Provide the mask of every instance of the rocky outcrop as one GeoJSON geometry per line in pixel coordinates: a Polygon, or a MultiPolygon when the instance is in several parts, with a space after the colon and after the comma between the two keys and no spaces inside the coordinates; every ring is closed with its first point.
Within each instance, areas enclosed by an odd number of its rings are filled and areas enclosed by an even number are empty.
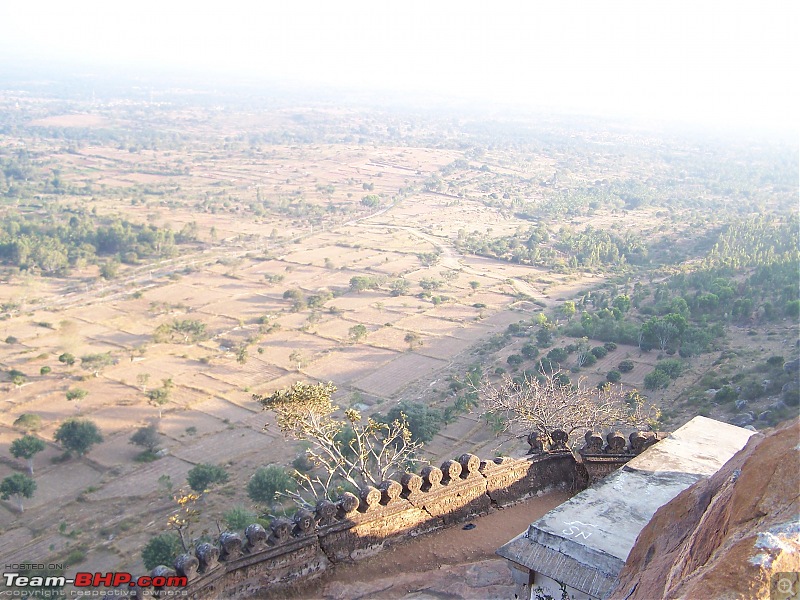
{"type": "Polygon", "coordinates": [[[658,510],[650,522],[641,532],[630,554],[611,598],[622,600],[665,598],[769,598],[771,582],[775,586],[781,572],[800,572],[800,424],[797,420],[766,436],[754,434],[743,449],[714,475],[691,486],[658,510]]]}

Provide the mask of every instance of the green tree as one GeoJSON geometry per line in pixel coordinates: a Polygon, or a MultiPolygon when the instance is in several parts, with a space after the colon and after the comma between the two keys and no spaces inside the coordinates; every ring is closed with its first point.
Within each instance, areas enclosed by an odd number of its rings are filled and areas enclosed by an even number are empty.
{"type": "Polygon", "coordinates": [[[415,346],[422,345],[421,337],[416,333],[410,332],[404,336],[404,340],[409,346],[409,350],[413,350],[415,346]]]}
{"type": "Polygon", "coordinates": [[[410,288],[410,284],[405,278],[394,279],[390,285],[390,296],[398,296],[407,294],[410,288]]]}
{"type": "Polygon", "coordinates": [[[139,428],[130,438],[129,443],[145,448],[145,450],[152,453],[156,451],[161,441],[158,431],[155,425],[151,424],[147,426],[139,428]]]}
{"type": "Polygon", "coordinates": [[[112,365],[115,361],[109,352],[104,353],[99,353],[86,355],[81,357],[81,367],[86,370],[93,372],[95,377],[99,376],[100,371],[106,367],[112,365]]]}
{"type": "Polygon", "coordinates": [[[236,356],[237,363],[242,364],[242,365],[246,363],[248,358],[248,353],[246,345],[243,345],[238,348],[237,353],[237,358],[236,356]]]}
{"type": "Polygon", "coordinates": [[[257,517],[253,512],[241,506],[236,506],[223,514],[223,518],[229,529],[241,531],[245,529],[251,524],[256,522],[257,517]]]}
{"type": "Polygon", "coordinates": [[[72,354],[68,353],[63,353],[58,357],[58,361],[70,366],[74,365],[76,359],[72,354]]]}
{"type": "Polygon", "coordinates": [[[264,467],[259,467],[247,483],[247,493],[249,498],[255,502],[269,505],[273,504],[278,496],[296,488],[295,480],[287,474],[285,470],[277,465],[271,465],[264,467]]]}
{"type": "Polygon", "coordinates": [[[660,370],[656,369],[644,377],[644,387],[649,390],[654,390],[666,388],[669,386],[670,378],[668,374],[660,370]]]}
{"type": "Polygon", "coordinates": [[[113,259],[107,261],[103,263],[100,269],[100,273],[103,279],[109,280],[114,279],[118,276],[119,272],[120,262],[117,260],[113,259]]]}
{"type": "Polygon", "coordinates": [[[352,326],[349,330],[349,337],[353,343],[357,343],[361,341],[367,335],[368,331],[366,327],[362,324],[352,326]]]}
{"type": "Polygon", "coordinates": [[[576,311],[576,306],[574,301],[565,301],[561,307],[561,311],[564,316],[569,320],[575,315],[576,311]]]}
{"type": "Polygon", "coordinates": [[[20,513],[24,512],[23,498],[32,498],[37,486],[36,482],[31,478],[19,473],[17,473],[5,478],[0,484],[0,498],[7,500],[13,496],[16,499],[20,513]]]}
{"type": "Polygon", "coordinates": [[[80,456],[85,455],[93,445],[103,442],[103,438],[95,423],[89,420],[72,418],[66,421],[60,425],[54,435],[54,439],[62,445],[67,451],[76,453],[80,456]]]}
{"type": "Polygon", "coordinates": [[[147,570],[151,570],[160,565],[171,567],[175,560],[182,550],[179,538],[173,533],[164,532],[153,538],[146,544],[141,553],[142,558],[144,565],[147,570]]]}
{"type": "Polygon", "coordinates": [[[83,399],[88,395],[88,391],[84,389],[78,388],[72,388],[67,391],[65,395],[66,399],[70,401],[76,400],[79,401],[83,399]]]}
{"type": "Polygon", "coordinates": [[[187,480],[191,489],[199,493],[205,492],[213,485],[227,482],[229,478],[227,471],[222,466],[205,463],[201,463],[192,468],[187,475],[187,480]]]}
{"type": "Polygon", "coordinates": [[[548,328],[544,327],[538,330],[535,337],[536,337],[537,343],[540,348],[544,348],[549,347],[552,343],[552,332],[548,328]]]}
{"type": "Polygon", "coordinates": [[[419,442],[427,442],[431,441],[441,428],[443,418],[442,413],[438,410],[430,408],[424,404],[417,402],[411,402],[407,400],[403,400],[396,406],[389,410],[385,417],[378,417],[377,420],[388,424],[400,420],[405,417],[413,439],[419,442]]]}
{"type": "Polygon", "coordinates": [[[46,446],[44,441],[31,435],[26,435],[13,441],[10,447],[11,454],[16,458],[21,458],[27,461],[29,473],[32,477],[34,475],[33,460],[35,455],[44,450],[46,446]]]}

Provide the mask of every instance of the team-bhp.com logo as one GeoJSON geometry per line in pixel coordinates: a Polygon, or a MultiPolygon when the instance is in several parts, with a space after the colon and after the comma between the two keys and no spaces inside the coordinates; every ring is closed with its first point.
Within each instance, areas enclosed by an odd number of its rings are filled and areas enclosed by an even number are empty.
{"type": "Polygon", "coordinates": [[[34,576],[17,573],[3,573],[4,582],[7,587],[26,588],[59,588],[69,584],[77,588],[104,588],[135,587],[178,588],[187,586],[187,576],[145,576],[135,577],[131,574],[126,572],[77,572],[73,578],[68,578],[64,576],[34,576]]]}

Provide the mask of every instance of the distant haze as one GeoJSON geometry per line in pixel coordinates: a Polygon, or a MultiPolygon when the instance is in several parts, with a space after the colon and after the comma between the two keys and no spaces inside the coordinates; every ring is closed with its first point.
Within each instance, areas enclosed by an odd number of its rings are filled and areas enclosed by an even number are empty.
{"type": "Polygon", "coordinates": [[[436,1],[344,1],[194,2],[163,0],[74,0],[68,1],[6,0],[0,4],[0,65],[32,59],[82,66],[115,65],[123,69],[163,68],[243,75],[255,80],[276,78],[369,90],[423,92],[485,102],[500,101],[528,107],[674,120],[715,125],[798,129],[798,93],[798,2],[557,1],[544,2],[436,1]]]}

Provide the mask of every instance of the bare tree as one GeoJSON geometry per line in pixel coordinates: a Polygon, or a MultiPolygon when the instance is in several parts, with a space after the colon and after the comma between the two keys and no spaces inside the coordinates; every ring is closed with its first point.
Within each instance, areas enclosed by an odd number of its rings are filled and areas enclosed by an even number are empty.
{"type": "Polygon", "coordinates": [[[344,481],[358,488],[369,485],[376,486],[419,461],[415,454],[422,445],[413,440],[404,415],[389,424],[381,423],[369,418],[364,421],[360,413],[353,409],[345,410],[345,420],[334,419],[333,413],[340,408],[332,404],[331,397],[337,388],[331,383],[308,384],[299,382],[293,386],[275,392],[268,397],[253,395],[254,399],[276,414],[278,426],[284,434],[295,439],[312,443],[306,451],[308,457],[317,468],[310,473],[293,472],[300,491],[287,493],[298,504],[309,506],[308,496],[317,500],[332,497],[344,481]]]}
{"type": "Polygon", "coordinates": [[[528,432],[536,430],[549,441],[552,432],[557,429],[564,430],[573,440],[575,432],[582,432],[588,429],[603,429],[620,426],[650,426],[659,415],[658,409],[637,392],[625,393],[621,386],[606,386],[601,389],[586,386],[582,379],[575,385],[569,383],[564,374],[557,372],[537,378],[526,377],[520,382],[505,374],[498,385],[484,378],[478,390],[480,403],[485,414],[499,419],[503,424],[502,431],[513,434],[522,427],[528,432]]]}

